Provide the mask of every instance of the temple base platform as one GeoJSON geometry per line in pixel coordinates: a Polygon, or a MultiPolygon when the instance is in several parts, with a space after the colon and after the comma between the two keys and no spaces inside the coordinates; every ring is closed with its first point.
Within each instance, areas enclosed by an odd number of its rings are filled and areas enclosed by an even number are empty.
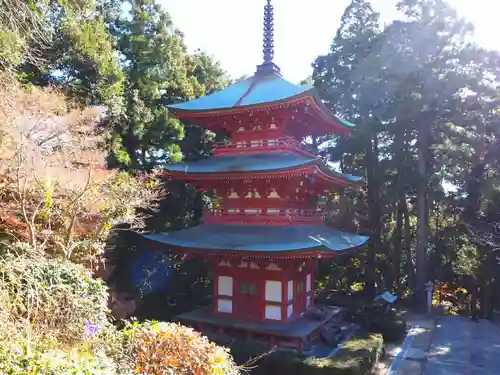
{"type": "Polygon", "coordinates": [[[313,355],[316,350],[321,348],[321,352],[327,352],[329,348],[333,350],[349,333],[349,329],[354,325],[343,323],[345,309],[334,306],[322,307],[317,305],[311,313],[306,313],[297,319],[288,323],[254,322],[235,317],[229,317],[213,314],[211,306],[207,306],[176,316],[177,320],[194,328],[211,339],[217,340],[238,339],[261,344],[270,349],[274,348],[282,350],[293,350],[301,354],[313,355]]]}

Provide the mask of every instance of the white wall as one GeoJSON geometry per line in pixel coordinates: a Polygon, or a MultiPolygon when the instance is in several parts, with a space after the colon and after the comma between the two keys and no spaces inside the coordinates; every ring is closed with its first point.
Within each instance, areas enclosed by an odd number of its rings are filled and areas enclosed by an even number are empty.
{"type": "Polygon", "coordinates": [[[268,301],[277,302],[281,302],[282,300],[282,285],[281,281],[270,280],[266,280],[265,289],[265,300],[268,301]]]}
{"type": "Polygon", "coordinates": [[[266,268],[266,270],[282,271],[281,270],[281,268],[274,263],[270,263],[266,268]]]}
{"type": "Polygon", "coordinates": [[[217,308],[218,312],[227,313],[232,313],[233,311],[233,307],[232,302],[231,300],[219,299],[217,301],[217,308]]]}
{"type": "Polygon", "coordinates": [[[229,296],[233,296],[233,278],[229,276],[219,276],[218,279],[218,295],[229,296]]]}
{"type": "Polygon", "coordinates": [[[266,319],[275,320],[280,320],[282,319],[281,312],[281,306],[271,305],[266,305],[265,312],[265,317],[266,319]]]}
{"type": "Polygon", "coordinates": [[[293,284],[294,284],[292,280],[288,281],[288,290],[287,294],[288,298],[288,301],[293,300],[294,295],[293,290],[293,284]]]}
{"type": "Polygon", "coordinates": [[[311,291],[311,274],[307,274],[306,279],[306,292],[307,292],[311,291]]]}

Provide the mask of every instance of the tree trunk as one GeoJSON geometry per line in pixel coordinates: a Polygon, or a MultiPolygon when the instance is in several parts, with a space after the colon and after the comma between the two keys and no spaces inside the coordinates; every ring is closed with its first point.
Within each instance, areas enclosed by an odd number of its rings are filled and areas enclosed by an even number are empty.
{"type": "Polygon", "coordinates": [[[403,200],[402,204],[404,223],[404,252],[406,260],[407,265],[408,283],[409,288],[413,289],[415,287],[416,281],[415,267],[412,254],[412,241],[410,221],[410,217],[408,208],[406,200],[403,200]]]}
{"type": "Polygon", "coordinates": [[[406,203],[405,200],[405,184],[407,165],[406,161],[407,147],[405,140],[405,129],[403,124],[396,124],[394,141],[395,145],[395,157],[398,162],[397,169],[396,192],[395,197],[397,198],[396,223],[393,239],[393,243],[394,249],[391,257],[392,273],[392,278],[391,287],[400,295],[402,294],[401,285],[401,258],[403,243],[403,214],[406,203]]]}
{"type": "MultiPolygon", "coordinates": [[[[468,194],[465,209],[463,213],[463,218],[465,222],[474,224],[480,213],[480,208],[483,195],[484,187],[486,180],[486,174],[490,160],[493,156],[484,149],[484,144],[480,144],[475,148],[476,158],[468,176],[467,185],[467,190],[468,194]]],[[[490,249],[478,245],[479,255],[479,263],[478,275],[472,275],[476,278],[480,292],[476,294],[480,304],[481,316],[487,317],[491,315],[493,307],[489,297],[491,294],[491,283],[493,279],[493,270],[491,266],[495,263],[495,257],[490,254],[490,249]]]]}
{"type": "Polygon", "coordinates": [[[418,153],[417,170],[419,177],[419,181],[417,191],[417,233],[416,256],[416,274],[417,278],[414,291],[415,301],[419,309],[425,309],[425,293],[426,273],[426,257],[428,229],[427,195],[427,185],[428,177],[427,164],[429,149],[429,126],[426,124],[422,124],[419,129],[418,134],[418,153]]]}
{"type": "Polygon", "coordinates": [[[366,164],[368,185],[367,190],[369,214],[369,223],[371,231],[366,262],[366,271],[365,275],[366,281],[366,292],[368,296],[375,296],[376,292],[376,279],[377,257],[377,253],[381,248],[381,243],[380,239],[381,227],[380,222],[381,218],[379,186],[378,165],[378,142],[376,133],[372,132],[371,138],[367,144],[365,160],[366,164]]]}
{"type": "Polygon", "coordinates": [[[398,294],[401,294],[401,285],[400,281],[401,275],[401,249],[403,245],[402,241],[403,237],[402,235],[403,225],[403,208],[404,200],[400,200],[398,203],[398,206],[396,214],[396,224],[394,236],[394,247],[392,257],[393,279],[393,283],[392,287],[396,290],[398,294]]]}

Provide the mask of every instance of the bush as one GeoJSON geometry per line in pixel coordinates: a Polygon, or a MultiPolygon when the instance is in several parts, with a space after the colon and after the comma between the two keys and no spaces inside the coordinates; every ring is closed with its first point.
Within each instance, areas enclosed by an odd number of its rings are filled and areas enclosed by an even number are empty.
{"type": "Polygon", "coordinates": [[[405,338],[407,329],[406,321],[400,317],[387,314],[389,315],[382,315],[373,317],[369,324],[368,328],[372,332],[382,333],[385,342],[400,342],[405,338]]]}
{"type": "MultiPolygon", "coordinates": [[[[61,261],[25,256],[8,255],[0,260],[0,302],[3,307],[2,316],[4,323],[18,327],[12,331],[17,332],[22,336],[27,336],[28,331],[32,340],[43,341],[48,339],[62,343],[73,344],[84,339],[85,334],[95,333],[110,326],[108,319],[108,296],[107,289],[101,280],[92,278],[90,273],[82,267],[66,261],[61,261]]],[[[11,329],[0,329],[0,336],[6,339],[13,334],[11,329]]]]}
{"type": "MultiPolygon", "coordinates": [[[[112,375],[116,374],[114,365],[109,359],[103,358],[95,358],[87,353],[55,351],[45,352],[29,349],[24,345],[16,350],[13,350],[8,346],[0,342],[0,374],[11,375],[24,375],[28,374],[47,375],[112,375]]],[[[123,372],[119,375],[125,375],[123,372]]]]}
{"type": "Polygon", "coordinates": [[[228,350],[213,343],[193,329],[172,323],[147,322],[142,325],[136,322],[128,325],[124,332],[133,366],[138,373],[151,374],[171,374],[182,375],[201,374],[224,375],[236,375],[240,372],[228,350]]]}
{"type": "Polygon", "coordinates": [[[364,305],[348,309],[346,316],[348,320],[362,325],[368,331],[382,334],[385,342],[398,342],[404,339],[406,332],[406,322],[404,319],[396,309],[389,309],[387,310],[381,306],[375,305],[364,305]]]}
{"type": "MultiPolygon", "coordinates": [[[[266,356],[258,363],[256,368],[251,373],[255,375],[273,375],[277,374],[298,375],[359,375],[364,374],[371,370],[377,362],[383,351],[383,339],[380,334],[370,333],[361,333],[356,335],[350,340],[338,351],[334,357],[326,358],[302,357],[295,353],[291,352],[278,351],[266,356]]],[[[241,358],[240,349],[235,350],[239,353],[238,357],[241,358]]],[[[255,350],[252,350],[254,355],[255,350]]]]}

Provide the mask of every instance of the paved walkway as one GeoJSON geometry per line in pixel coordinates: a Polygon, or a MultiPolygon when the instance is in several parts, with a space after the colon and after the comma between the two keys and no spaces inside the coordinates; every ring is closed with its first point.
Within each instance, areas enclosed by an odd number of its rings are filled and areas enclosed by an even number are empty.
{"type": "Polygon", "coordinates": [[[388,357],[385,363],[382,363],[376,375],[421,375],[425,366],[427,353],[431,345],[432,339],[434,335],[435,325],[435,321],[433,317],[422,315],[414,315],[406,317],[408,324],[412,329],[404,342],[397,345],[388,345],[386,348],[388,357]]]}
{"type": "Polygon", "coordinates": [[[425,366],[424,375],[500,375],[500,328],[486,320],[481,320],[477,323],[463,317],[446,316],[441,318],[435,331],[432,345],[427,356],[428,360],[425,366]]]}

